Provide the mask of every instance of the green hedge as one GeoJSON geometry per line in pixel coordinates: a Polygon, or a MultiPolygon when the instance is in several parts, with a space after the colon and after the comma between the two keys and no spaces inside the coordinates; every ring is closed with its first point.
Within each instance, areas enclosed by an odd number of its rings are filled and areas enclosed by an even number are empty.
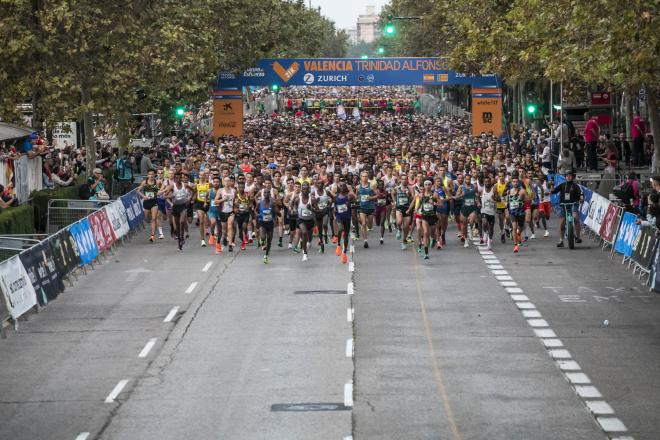
{"type": "Polygon", "coordinates": [[[36,219],[35,225],[38,232],[42,232],[46,230],[47,224],[48,201],[52,199],[79,199],[79,185],[75,185],[68,187],[60,187],[53,189],[45,189],[31,193],[30,196],[35,211],[36,219]]]}
{"type": "Polygon", "coordinates": [[[0,234],[34,234],[35,232],[34,209],[28,203],[20,206],[3,209],[0,213],[0,234]]]}

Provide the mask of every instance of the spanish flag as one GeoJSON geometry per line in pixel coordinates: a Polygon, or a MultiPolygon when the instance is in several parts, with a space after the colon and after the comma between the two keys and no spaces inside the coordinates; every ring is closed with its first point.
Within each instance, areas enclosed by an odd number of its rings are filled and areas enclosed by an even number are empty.
{"type": "Polygon", "coordinates": [[[424,74],[423,77],[423,81],[427,82],[433,82],[434,80],[435,79],[433,74],[424,74]]]}

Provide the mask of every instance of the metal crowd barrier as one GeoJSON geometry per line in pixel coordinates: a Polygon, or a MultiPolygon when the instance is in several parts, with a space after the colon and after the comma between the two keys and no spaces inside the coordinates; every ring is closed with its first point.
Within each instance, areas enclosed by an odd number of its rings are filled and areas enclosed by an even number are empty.
{"type": "MultiPolygon", "coordinates": [[[[9,248],[9,251],[16,251],[6,258],[0,259],[0,261],[31,250],[32,248],[45,242],[52,236],[103,208],[104,206],[117,200],[96,201],[52,199],[62,205],[71,206],[72,213],[67,215],[72,215],[76,219],[60,227],[52,233],[48,230],[46,234],[18,234],[0,235],[0,256],[2,246],[9,248]],[[87,212],[84,216],[77,217],[83,210],[87,212]]],[[[99,250],[98,257],[88,265],[94,270],[94,263],[102,265],[104,257],[108,261],[107,252],[114,255],[118,245],[123,245],[126,241],[130,241],[135,234],[144,228],[144,222],[135,229],[131,229],[122,237],[116,240],[103,251],[99,250]]],[[[18,327],[18,322],[13,320],[2,303],[0,310],[6,313],[0,314],[0,338],[5,339],[6,335],[5,328],[12,325],[15,331],[18,327]]],[[[78,271],[87,274],[87,265],[81,265],[67,275],[63,277],[73,287],[72,276],[77,281],[78,271]]],[[[39,313],[41,307],[38,303],[32,309],[35,313],[39,313]]],[[[17,318],[21,320],[27,320],[27,313],[17,318]]],[[[0,291],[0,302],[4,300],[0,291]]],[[[50,202],[49,204],[49,215],[50,213],[50,202]]],[[[57,209],[62,207],[55,207],[56,211],[57,209]]]]}
{"type": "Polygon", "coordinates": [[[54,233],[63,228],[87,216],[91,213],[112,202],[114,200],[85,200],[63,199],[52,199],[48,201],[47,222],[47,227],[46,232],[50,234],[54,233]]]}

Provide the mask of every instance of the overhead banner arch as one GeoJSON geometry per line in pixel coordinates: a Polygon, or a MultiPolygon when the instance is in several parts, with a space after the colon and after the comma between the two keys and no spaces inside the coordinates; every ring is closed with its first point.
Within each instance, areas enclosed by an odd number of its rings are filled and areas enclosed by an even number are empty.
{"type": "MultiPolygon", "coordinates": [[[[494,94],[501,96],[501,79],[493,74],[480,75],[459,73],[447,69],[446,60],[441,58],[318,58],[304,59],[262,59],[256,65],[240,74],[228,72],[219,72],[214,93],[216,100],[239,99],[243,87],[252,86],[263,86],[267,87],[275,85],[282,87],[293,86],[369,86],[468,85],[483,91],[491,90],[489,98],[495,98],[494,94]]],[[[500,105],[496,107],[491,99],[483,109],[473,93],[473,119],[478,115],[480,132],[476,133],[473,125],[473,134],[478,134],[483,131],[492,131],[497,135],[501,129],[501,99],[497,99],[500,105]],[[499,120],[500,127],[495,126],[499,120]]],[[[237,109],[230,115],[214,113],[214,136],[237,135],[237,119],[242,117],[242,106],[240,106],[240,115],[236,114],[237,109]]]]}

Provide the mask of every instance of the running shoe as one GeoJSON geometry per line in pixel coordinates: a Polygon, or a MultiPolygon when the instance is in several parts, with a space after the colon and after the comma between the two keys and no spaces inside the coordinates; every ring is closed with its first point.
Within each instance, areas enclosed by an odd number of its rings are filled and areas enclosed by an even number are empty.
{"type": "Polygon", "coordinates": [[[207,245],[205,241],[206,240],[201,240],[201,247],[206,247],[207,245]]]}
{"type": "Polygon", "coordinates": [[[401,240],[401,232],[398,228],[396,232],[396,239],[397,241],[401,240]]]}
{"type": "Polygon", "coordinates": [[[469,241],[465,241],[464,244],[464,248],[468,248],[469,246],[469,241]]]}
{"type": "Polygon", "coordinates": [[[380,245],[383,245],[384,241],[383,237],[380,237],[380,245]]]}
{"type": "Polygon", "coordinates": [[[342,254],[342,260],[341,258],[342,264],[346,264],[348,260],[347,254],[345,252],[343,253],[342,254]]]}
{"type": "Polygon", "coordinates": [[[301,251],[301,249],[297,246],[296,246],[292,248],[293,252],[298,253],[302,252],[301,251]]]}
{"type": "Polygon", "coordinates": [[[420,244],[417,249],[417,252],[420,253],[422,252],[422,245],[420,244]]]}
{"type": "Polygon", "coordinates": [[[339,256],[340,256],[341,252],[341,246],[337,246],[335,252],[336,255],[339,256]]]}
{"type": "Polygon", "coordinates": [[[441,240],[440,242],[439,240],[436,244],[436,248],[437,250],[441,250],[442,248],[441,240]]]}
{"type": "Polygon", "coordinates": [[[579,244],[580,243],[582,243],[582,239],[578,237],[576,237],[575,240],[575,242],[579,244]]]}
{"type": "Polygon", "coordinates": [[[529,236],[525,235],[524,238],[524,240],[522,241],[527,242],[529,240],[529,236]]]}
{"type": "Polygon", "coordinates": [[[544,234],[544,238],[548,238],[550,235],[550,233],[547,229],[544,234]]]}
{"type": "Polygon", "coordinates": [[[283,244],[281,236],[278,241],[278,247],[283,247],[283,244]]]}
{"type": "Polygon", "coordinates": [[[164,235],[161,231],[159,234],[159,238],[158,236],[159,240],[160,240],[164,239],[164,235]]]}
{"type": "Polygon", "coordinates": [[[215,246],[216,255],[222,253],[222,246],[218,241],[215,246]]]}
{"type": "Polygon", "coordinates": [[[365,239],[363,247],[366,249],[370,247],[369,246],[368,243],[365,239]]]}
{"type": "Polygon", "coordinates": [[[229,245],[229,252],[233,252],[234,245],[233,243],[229,245]]]}
{"type": "Polygon", "coordinates": [[[209,245],[214,245],[216,240],[215,235],[211,234],[209,238],[209,245]]]}
{"type": "Polygon", "coordinates": [[[424,260],[429,260],[429,255],[427,254],[424,255],[424,260]]]}
{"type": "Polygon", "coordinates": [[[563,248],[564,247],[564,243],[565,242],[562,241],[558,242],[556,246],[559,248],[563,248]]]}
{"type": "Polygon", "coordinates": [[[151,235],[149,241],[153,243],[155,238],[154,235],[151,235]]]}
{"type": "Polygon", "coordinates": [[[534,239],[536,239],[536,237],[534,233],[533,232],[529,238],[533,240],[534,239]]]}
{"type": "Polygon", "coordinates": [[[241,243],[241,250],[245,250],[246,248],[246,243],[247,242],[243,241],[241,243]]]}
{"type": "Polygon", "coordinates": [[[263,258],[263,262],[264,264],[268,264],[269,262],[268,256],[266,255],[264,255],[263,258]]]}
{"type": "Polygon", "coordinates": [[[518,253],[519,251],[519,246],[517,243],[514,247],[513,251],[514,253],[518,253]]]}
{"type": "Polygon", "coordinates": [[[400,246],[403,251],[407,250],[407,245],[405,243],[401,243],[401,246],[400,246]]]}
{"type": "Polygon", "coordinates": [[[318,251],[321,254],[325,253],[324,252],[324,246],[322,243],[318,251]]]}
{"type": "Polygon", "coordinates": [[[292,243],[288,243],[288,249],[293,249],[293,247],[292,243]]]}
{"type": "Polygon", "coordinates": [[[302,257],[302,261],[304,262],[308,260],[308,257],[307,253],[303,253],[302,257]]]}

